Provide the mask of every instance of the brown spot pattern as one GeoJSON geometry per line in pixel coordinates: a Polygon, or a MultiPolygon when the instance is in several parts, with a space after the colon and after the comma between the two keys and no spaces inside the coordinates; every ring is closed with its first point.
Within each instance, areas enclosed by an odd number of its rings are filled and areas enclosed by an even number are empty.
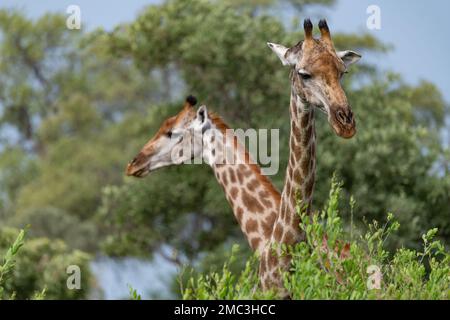
{"type": "Polygon", "coordinates": [[[236,181],[236,176],[233,170],[233,169],[230,168],[229,171],[230,181],[233,183],[237,182],[236,181]]]}
{"type": "Polygon", "coordinates": [[[251,247],[255,250],[257,249],[261,241],[261,239],[259,238],[252,238],[251,241],[251,247]]]}
{"type": "Polygon", "coordinates": [[[271,200],[266,198],[268,198],[268,196],[266,192],[260,192],[259,195],[261,203],[268,209],[271,209],[273,206],[273,204],[271,200]],[[262,195],[262,193],[264,194],[266,195],[262,195]]]}
{"type": "Polygon", "coordinates": [[[243,177],[243,173],[242,175],[241,171],[238,170],[236,173],[239,183],[240,184],[242,185],[243,183],[244,178],[243,177]]]}
{"type": "Polygon", "coordinates": [[[305,189],[305,195],[306,197],[310,197],[312,194],[314,186],[314,174],[313,176],[307,185],[305,189]]]}
{"type": "Polygon", "coordinates": [[[249,234],[258,230],[258,223],[255,219],[251,219],[250,217],[246,223],[245,229],[246,227],[246,233],[249,234]]]}
{"type": "Polygon", "coordinates": [[[232,187],[230,191],[230,194],[231,198],[235,200],[238,194],[239,190],[237,187],[232,187]]]}
{"type": "Polygon", "coordinates": [[[251,181],[247,183],[247,188],[251,191],[253,191],[258,188],[259,184],[258,180],[254,179],[252,180],[251,181]]]}
{"type": "Polygon", "coordinates": [[[250,177],[248,176],[252,175],[252,173],[251,169],[250,169],[246,166],[241,164],[240,167],[240,168],[242,172],[245,177],[250,177]]]}
{"type": "Polygon", "coordinates": [[[249,194],[246,190],[242,190],[242,200],[245,207],[251,212],[258,213],[263,211],[264,209],[258,200],[253,196],[249,194]]]}
{"type": "Polygon", "coordinates": [[[282,237],[283,229],[282,225],[280,224],[282,223],[277,223],[277,224],[274,230],[274,236],[276,241],[280,242],[282,237]]]}
{"type": "Polygon", "coordinates": [[[301,126],[302,128],[306,128],[308,126],[310,119],[309,114],[303,114],[301,117],[300,122],[301,120],[301,126]]]}
{"type": "Polygon", "coordinates": [[[302,138],[302,145],[305,147],[307,147],[311,139],[312,135],[313,126],[311,124],[307,129],[302,138]]]}
{"type": "Polygon", "coordinates": [[[310,165],[312,158],[311,160],[311,155],[305,154],[303,158],[302,159],[300,164],[304,179],[309,173],[310,165]]]}
{"type": "Polygon", "coordinates": [[[243,216],[243,209],[240,207],[239,206],[236,210],[236,217],[239,223],[240,224],[241,224],[243,216]]]}
{"type": "Polygon", "coordinates": [[[228,171],[223,171],[221,175],[221,178],[222,182],[224,185],[228,185],[227,172],[228,171]]]}

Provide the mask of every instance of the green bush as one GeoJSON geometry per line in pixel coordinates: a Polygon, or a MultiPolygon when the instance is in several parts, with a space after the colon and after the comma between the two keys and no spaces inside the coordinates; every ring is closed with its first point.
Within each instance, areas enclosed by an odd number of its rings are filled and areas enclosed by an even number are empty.
{"type": "MultiPolygon", "coordinates": [[[[288,251],[292,256],[291,272],[284,274],[284,283],[293,299],[450,299],[450,254],[439,241],[434,240],[438,229],[432,229],[422,236],[423,248],[418,251],[405,248],[400,248],[390,254],[385,248],[386,239],[397,231],[400,226],[392,214],[388,214],[386,222],[382,225],[375,221],[369,224],[366,233],[356,236],[357,232],[352,226],[348,232],[344,231],[338,208],[341,186],[333,180],[328,202],[325,209],[311,217],[301,213],[300,204],[296,207],[301,217],[300,227],[306,234],[307,241],[298,244],[294,247],[283,248],[285,255],[288,251]]],[[[229,271],[229,264],[233,262],[233,253],[229,263],[225,264],[222,271],[191,278],[182,293],[184,299],[256,299],[273,297],[272,293],[262,293],[258,287],[256,256],[252,258],[239,276],[229,271]]]]}
{"type": "Polygon", "coordinates": [[[9,228],[0,229],[0,257],[3,257],[2,265],[0,265],[0,299],[21,299],[40,298],[44,297],[47,299],[79,299],[86,298],[90,288],[91,278],[90,270],[88,264],[89,256],[81,251],[69,249],[65,243],[59,240],[53,241],[47,238],[36,238],[28,240],[24,243],[25,232],[9,228]],[[81,288],[78,290],[70,290],[67,286],[67,280],[70,275],[66,272],[68,265],[78,265],[81,271],[81,288]]]}
{"type": "Polygon", "coordinates": [[[14,268],[16,262],[15,257],[20,249],[24,243],[25,231],[21,230],[15,240],[10,247],[9,247],[4,255],[2,263],[0,266],[0,297],[4,295],[4,284],[12,272],[14,268]]]}

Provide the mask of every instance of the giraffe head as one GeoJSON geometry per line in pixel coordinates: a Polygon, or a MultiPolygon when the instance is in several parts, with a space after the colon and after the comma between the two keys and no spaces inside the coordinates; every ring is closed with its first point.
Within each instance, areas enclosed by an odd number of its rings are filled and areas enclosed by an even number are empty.
{"type": "Polygon", "coordinates": [[[334,47],[328,26],[325,20],[319,21],[319,27],[321,34],[321,38],[317,39],[313,38],[313,26],[310,20],[306,19],[304,23],[305,39],[291,48],[287,48],[282,45],[271,43],[267,44],[277,55],[284,65],[288,65],[292,67],[291,79],[292,81],[292,90],[296,97],[301,100],[306,107],[311,106],[316,107],[327,114],[329,123],[339,137],[350,138],[356,133],[356,126],[354,116],[344,91],[341,85],[341,79],[347,71],[348,67],[360,59],[362,56],[350,50],[337,52],[334,47]]]}
{"type": "Polygon", "coordinates": [[[182,164],[194,158],[202,156],[202,133],[208,129],[209,119],[206,107],[202,106],[195,110],[196,98],[189,95],[181,111],[176,115],[165,120],[157,132],[143,147],[133,160],[127,165],[126,174],[130,176],[140,177],[144,177],[150,172],[163,167],[182,164]]]}

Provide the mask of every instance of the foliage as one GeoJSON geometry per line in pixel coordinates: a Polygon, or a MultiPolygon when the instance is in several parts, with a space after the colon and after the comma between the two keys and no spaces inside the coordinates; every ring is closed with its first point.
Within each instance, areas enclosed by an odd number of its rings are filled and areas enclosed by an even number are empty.
{"type": "Polygon", "coordinates": [[[15,264],[15,257],[20,249],[24,243],[25,231],[21,230],[18,235],[13,244],[7,249],[6,253],[3,258],[3,262],[0,266],[0,297],[4,295],[4,290],[3,286],[10,273],[13,271],[15,264]]]}
{"type": "MultiPolygon", "coordinates": [[[[240,249],[235,244],[232,249],[230,259],[223,266],[222,270],[203,273],[193,273],[192,271],[187,283],[181,286],[183,299],[197,299],[201,300],[218,299],[230,300],[249,299],[273,299],[277,297],[271,292],[262,292],[258,288],[259,279],[258,274],[258,258],[254,255],[247,261],[243,270],[238,276],[230,270],[230,265],[234,264],[236,258],[235,254],[240,249]]],[[[183,281],[184,279],[179,280],[183,281]]]]}
{"type": "MultiPolygon", "coordinates": [[[[292,256],[292,264],[290,272],[284,275],[284,284],[293,299],[450,299],[450,254],[439,241],[434,239],[438,229],[432,229],[422,236],[423,246],[421,250],[401,248],[391,253],[385,249],[385,240],[401,227],[392,214],[388,214],[386,223],[382,225],[375,221],[368,226],[367,232],[356,239],[349,239],[349,234],[344,231],[338,208],[341,186],[333,181],[327,205],[325,209],[310,216],[300,212],[300,202],[297,208],[301,217],[300,227],[306,234],[306,241],[298,244],[293,248],[285,248],[292,256]]],[[[258,290],[258,278],[251,258],[244,269],[238,277],[229,271],[228,263],[225,264],[222,271],[191,278],[189,285],[183,292],[183,299],[217,299],[268,298],[258,290]]]]}
{"type": "Polygon", "coordinates": [[[24,246],[24,239],[25,233],[23,230],[18,233],[16,229],[4,228],[0,230],[0,256],[3,256],[3,263],[0,269],[0,298],[28,299],[32,298],[37,299],[77,299],[86,298],[92,281],[88,264],[89,256],[81,251],[68,249],[64,242],[60,241],[51,241],[45,238],[36,238],[27,240],[24,246]],[[81,290],[69,290],[66,285],[67,277],[66,268],[70,265],[78,265],[82,271],[81,278],[81,290]]]}
{"type": "Polygon", "coordinates": [[[135,289],[130,285],[128,285],[129,289],[129,295],[132,300],[140,300],[142,299],[140,294],[137,293],[136,289],[135,289]]]}

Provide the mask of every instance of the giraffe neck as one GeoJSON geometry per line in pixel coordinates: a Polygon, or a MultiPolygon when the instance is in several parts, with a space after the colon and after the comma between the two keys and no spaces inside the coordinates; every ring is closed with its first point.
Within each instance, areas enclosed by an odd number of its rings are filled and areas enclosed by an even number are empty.
{"type": "Polygon", "coordinates": [[[203,143],[204,160],[210,165],[213,170],[218,183],[222,186],[223,190],[243,233],[247,239],[252,249],[261,253],[270,239],[274,223],[278,215],[280,202],[280,195],[268,178],[261,173],[260,167],[256,164],[250,162],[250,157],[247,151],[235,137],[230,138],[224,131],[212,126],[214,136],[204,136],[203,143]],[[233,154],[234,161],[224,161],[225,158],[224,153],[228,155],[233,154]]]}
{"type": "Polygon", "coordinates": [[[281,198],[280,208],[278,220],[273,231],[272,240],[291,245],[302,240],[303,236],[299,226],[299,219],[296,209],[297,200],[301,201],[302,205],[306,206],[307,213],[309,212],[312,200],[313,189],[315,182],[315,154],[316,144],[315,131],[314,108],[304,104],[298,96],[292,92],[290,103],[290,113],[291,121],[289,161],[286,174],[285,182],[281,198]]]}
{"type": "MultiPolygon", "coordinates": [[[[281,198],[279,214],[272,233],[270,244],[281,244],[292,245],[302,240],[304,236],[299,227],[300,221],[296,211],[296,203],[298,199],[304,204],[309,213],[311,203],[315,177],[315,134],[314,109],[308,105],[304,105],[299,97],[295,94],[291,93],[290,111],[291,121],[290,144],[289,161],[286,174],[285,182],[281,198]]],[[[267,289],[271,288],[277,290],[280,297],[288,297],[288,293],[283,285],[282,275],[280,271],[288,271],[291,259],[289,255],[281,255],[281,246],[276,246],[276,250],[272,251],[272,246],[268,246],[265,251],[260,262],[260,276],[263,289],[267,289]]]]}

